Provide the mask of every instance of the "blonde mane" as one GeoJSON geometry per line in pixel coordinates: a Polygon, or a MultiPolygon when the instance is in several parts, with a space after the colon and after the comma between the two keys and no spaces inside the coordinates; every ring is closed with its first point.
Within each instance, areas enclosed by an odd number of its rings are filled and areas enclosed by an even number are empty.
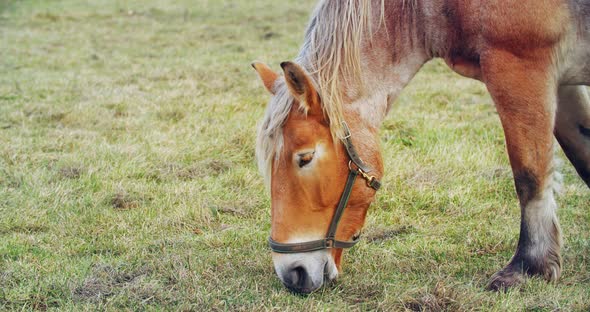
{"type": "MultiPolygon", "coordinates": [[[[372,33],[370,20],[372,8],[371,0],[358,1],[354,0],[324,0],[319,2],[313,13],[307,29],[304,42],[298,57],[294,61],[307,70],[315,84],[322,99],[324,113],[330,122],[330,127],[332,135],[335,139],[343,137],[342,123],[344,121],[343,110],[344,85],[354,86],[358,96],[362,93],[364,88],[362,78],[361,56],[363,40],[370,38],[372,33]]],[[[286,86],[283,78],[279,78],[275,84],[275,94],[268,105],[266,112],[258,131],[256,151],[259,169],[268,182],[273,159],[277,159],[277,155],[283,146],[282,128],[291,110],[293,99],[286,86]]],[[[383,21],[384,1],[381,1],[381,18],[383,21]]]]}

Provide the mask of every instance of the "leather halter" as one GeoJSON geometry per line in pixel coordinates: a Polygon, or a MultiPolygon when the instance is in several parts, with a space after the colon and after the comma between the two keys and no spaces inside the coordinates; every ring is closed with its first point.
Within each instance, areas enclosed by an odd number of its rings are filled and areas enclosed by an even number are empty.
{"type": "Polygon", "coordinates": [[[338,224],[348,203],[356,178],[360,174],[362,178],[366,180],[367,186],[372,188],[377,191],[381,186],[380,180],[368,174],[372,170],[364,163],[359,156],[352,142],[350,130],[345,122],[343,126],[345,136],[342,141],[349,158],[348,166],[349,172],[345,186],[334,214],[327,233],[324,239],[310,241],[298,243],[280,243],[275,241],[269,236],[269,245],[272,250],[277,253],[298,253],[309,252],[326,249],[339,248],[349,248],[354,246],[359,241],[360,236],[355,237],[350,241],[341,241],[335,239],[338,224]]]}

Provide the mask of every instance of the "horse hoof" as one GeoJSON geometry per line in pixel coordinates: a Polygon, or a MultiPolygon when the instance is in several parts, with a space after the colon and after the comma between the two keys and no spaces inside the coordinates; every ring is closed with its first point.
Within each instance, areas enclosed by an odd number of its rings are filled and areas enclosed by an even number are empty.
{"type": "Polygon", "coordinates": [[[506,267],[492,276],[488,285],[486,289],[493,291],[505,291],[515,286],[522,284],[524,281],[524,276],[521,272],[510,267],[506,267]]]}
{"type": "Polygon", "coordinates": [[[558,254],[551,262],[547,260],[541,263],[536,263],[522,259],[514,260],[503,269],[493,275],[487,287],[488,290],[497,291],[505,291],[509,288],[516,286],[524,282],[526,276],[537,276],[541,277],[550,283],[555,282],[559,279],[561,272],[561,259],[558,254]]]}

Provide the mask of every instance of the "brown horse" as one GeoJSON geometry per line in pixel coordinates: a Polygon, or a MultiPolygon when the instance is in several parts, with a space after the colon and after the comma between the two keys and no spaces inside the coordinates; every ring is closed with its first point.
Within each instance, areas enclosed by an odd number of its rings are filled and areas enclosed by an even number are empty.
{"type": "Polygon", "coordinates": [[[376,189],[371,183],[382,174],[378,130],[393,101],[424,63],[433,58],[443,58],[456,73],[484,82],[494,101],[503,127],[521,211],[520,237],[512,260],[491,278],[489,289],[503,289],[522,282],[526,275],[540,275],[548,281],[557,281],[561,272],[561,237],[554,194],[554,135],[583,180],[590,186],[590,102],[584,86],[590,84],[590,0],[326,0],[320,2],[312,16],[301,51],[295,62],[281,63],[285,75],[279,75],[260,62],[253,64],[265,86],[273,95],[258,133],[257,154],[259,165],[270,186],[272,219],[271,244],[275,269],[285,286],[297,292],[308,293],[337,276],[343,248],[352,246],[357,238],[376,189]],[[361,174],[371,187],[354,177],[361,174]]]}

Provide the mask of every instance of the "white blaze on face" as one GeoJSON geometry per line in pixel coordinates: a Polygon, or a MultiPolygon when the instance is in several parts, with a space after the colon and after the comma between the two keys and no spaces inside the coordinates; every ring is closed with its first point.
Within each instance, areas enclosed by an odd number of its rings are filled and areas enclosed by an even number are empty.
{"type": "MultiPolygon", "coordinates": [[[[298,289],[302,292],[310,292],[321,287],[325,280],[332,280],[337,277],[338,271],[333,258],[331,250],[326,249],[311,252],[293,253],[285,254],[273,252],[272,257],[275,270],[281,281],[288,287],[292,289],[298,289]],[[298,274],[305,274],[305,277],[298,276],[298,274]],[[298,286],[303,286],[299,289],[298,286]]],[[[313,177],[318,174],[318,164],[328,156],[329,152],[325,142],[319,141],[314,143],[311,148],[305,148],[295,151],[292,156],[296,166],[297,173],[303,177],[313,177]],[[310,162],[299,168],[298,163],[302,157],[310,154],[314,155],[310,162]]],[[[306,233],[292,233],[291,236],[281,243],[291,244],[300,243],[324,239],[327,229],[321,230],[298,229],[306,233]]],[[[281,209],[275,210],[275,218],[280,214],[281,209]]]]}
{"type": "Polygon", "coordinates": [[[324,144],[318,141],[314,148],[300,150],[293,154],[296,162],[298,161],[299,156],[308,153],[313,153],[313,158],[311,162],[307,165],[299,169],[298,173],[301,175],[308,175],[315,172],[317,163],[322,159],[326,157],[327,150],[324,144]]]}

